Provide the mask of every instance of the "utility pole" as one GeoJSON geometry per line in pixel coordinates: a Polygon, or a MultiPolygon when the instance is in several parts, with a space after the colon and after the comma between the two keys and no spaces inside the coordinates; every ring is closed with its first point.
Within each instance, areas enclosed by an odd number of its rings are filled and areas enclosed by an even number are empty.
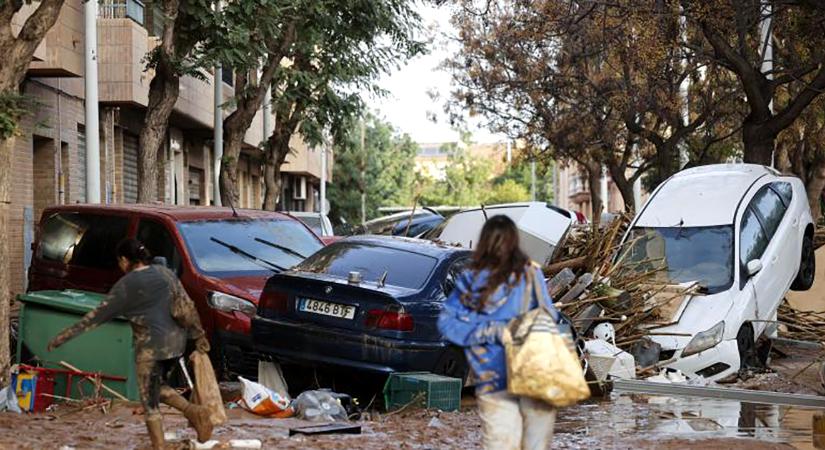
{"type": "MultiPolygon", "coordinates": [[[[773,79],[773,56],[772,33],[772,5],[770,1],[766,0],[762,0],[760,11],[763,17],[760,24],[760,34],[762,45],[762,54],[761,71],[769,81],[773,79]]],[[[771,158],[771,166],[775,168],[775,148],[773,148],[771,158]]],[[[770,111],[773,115],[773,98],[770,99],[769,106],[770,111]]]]}
{"type": "Polygon", "coordinates": [[[223,118],[221,105],[222,103],[222,66],[218,63],[214,69],[214,75],[213,79],[214,89],[214,114],[213,155],[213,198],[214,206],[222,206],[221,198],[220,179],[221,164],[223,153],[223,118]]]}
{"type": "Polygon", "coordinates": [[[536,163],[534,159],[531,162],[531,198],[534,203],[537,199],[536,176],[536,163]]]}
{"type": "Polygon", "coordinates": [[[326,193],[327,171],[327,147],[328,143],[325,142],[321,147],[321,166],[320,189],[320,212],[322,216],[326,214],[326,193]]]}
{"type": "MultiPolygon", "coordinates": [[[[218,207],[222,206],[220,182],[221,163],[223,155],[223,116],[221,106],[223,102],[222,97],[222,66],[220,62],[214,66],[213,82],[214,92],[213,119],[213,202],[214,206],[218,207]]],[[[215,0],[215,13],[219,16],[221,9],[221,0],[215,0]]]]}
{"type": "Polygon", "coordinates": [[[511,142],[508,138],[506,148],[506,161],[509,166],[512,160],[512,147],[511,142]]]}
{"type": "Polygon", "coordinates": [[[97,12],[98,2],[90,0],[85,2],[84,7],[85,42],[85,122],[86,144],[86,199],[88,203],[100,203],[101,199],[100,178],[100,153],[98,85],[97,38],[97,12]]]}
{"type": "Polygon", "coordinates": [[[367,157],[365,143],[365,126],[364,119],[361,117],[360,126],[360,134],[361,158],[361,184],[361,222],[363,225],[366,221],[366,173],[367,157]]]}

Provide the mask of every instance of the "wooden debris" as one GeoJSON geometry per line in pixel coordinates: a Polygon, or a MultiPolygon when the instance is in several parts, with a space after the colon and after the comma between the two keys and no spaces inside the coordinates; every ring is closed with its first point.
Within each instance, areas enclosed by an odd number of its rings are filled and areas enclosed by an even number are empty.
{"type": "Polygon", "coordinates": [[[825,342],[825,312],[803,311],[797,310],[790,306],[786,300],[780,306],[778,312],[778,323],[785,326],[780,331],[782,337],[795,340],[817,342],[825,342]]]}

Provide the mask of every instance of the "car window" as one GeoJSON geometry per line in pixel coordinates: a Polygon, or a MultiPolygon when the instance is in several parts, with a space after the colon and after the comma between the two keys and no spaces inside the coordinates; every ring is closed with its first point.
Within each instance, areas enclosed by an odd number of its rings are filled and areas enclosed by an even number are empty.
{"type": "Polygon", "coordinates": [[[103,269],[114,269],[118,268],[115,253],[115,249],[118,242],[126,237],[128,231],[129,219],[124,217],[70,213],[60,213],[52,216],[45,221],[41,229],[40,243],[37,256],[45,260],[53,261],[85,267],[103,269]]]}
{"type": "Polygon", "coordinates": [[[786,208],[779,195],[768,186],[763,186],[757,193],[751,201],[750,205],[758,214],[768,240],[772,238],[783,218],[786,208]]]}
{"type": "Polygon", "coordinates": [[[461,274],[467,267],[470,261],[470,258],[462,258],[452,263],[453,264],[449,268],[443,284],[443,289],[446,296],[449,296],[455,287],[458,279],[461,274]]]}
{"type": "Polygon", "coordinates": [[[295,220],[271,220],[259,219],[239,220],[184,221],[178,224],[178,228],[183,237],[194,264],[201,272],[215,276],[242,275],[290,268],[322,247],[322,242],[302,224],[295,220]]]}
{"type": "Polygon", "coordinates": [[[697,282],[712,294],[729,289],[733,282],[735,260],[733,246],[733,225],[728,225],[698,227],[634,227],[619,254],[626,259],[625,267],[640,274],[648,274],[654,281],[666,284],[672,284],[697,282]]]}
{"type": "Polygon", "coordinates": [[[174,241],[165,226],[153,220],[141,220],[138,228],[137,239],[142,242],[153,257],[162,257],[166,259],[167,266],[180,275],[181,265],[181,258],[174,241]]]}
{"type": "Polygon", "coordinates": [[[339,242],[324,248],[294,268],[299,271],[328,274],[341,279],[347,279],[349,273],[355,271],[360,272],[363,282],[377,282],[386,273],[386,284],[412,289],[419,289],[423,287],[438,262],[436,258],[399,249],[358,242],[339,242]]]}
{"type": "Polygon", "coordinates": [[[319,236],[324,236],[321,218],[316,216],[302,216],[297,218],[301,221],[311,229],[319,236]]]}
{"type": "Polygon", "coordinates": [[[781,197],[783,202],[786,207],[789,206],[793,197],[793,190],[791,184],[787,182],[775,182],[770,185],[773,190],[781,197]]]}
{"type": "Polygon", "coordinates": [[[748,207],[745,212],[742,221],[740,232],[740,262],[743,267],[746,266],[749,261],[761,258],[768,243],[768,238],[752,208],[748,207]]]}

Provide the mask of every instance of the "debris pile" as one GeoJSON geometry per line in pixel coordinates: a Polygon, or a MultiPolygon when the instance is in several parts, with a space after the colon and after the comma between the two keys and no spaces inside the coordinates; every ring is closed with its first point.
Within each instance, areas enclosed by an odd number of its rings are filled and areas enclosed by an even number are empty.
{"type": "Polygon", "coordinates": [[[667,326],[681,300],[692,292],[693,286],[673,285],[657,279],[658,269],[647,270],[640,268],[640,263],[629,263],[625,250],[620,251],[619,245],[630,220],[629,216],[622,214],[603,227],[592,226],[573,229],[566,242],[565,251],[551,264],[544,268],[545,273],[550,279],[548,286],[550,293],[563,313],[570,317],[580,334],[585,335],[596,322],[609,322],[614,325],[616,345],[625,350],[646,336],[656,333],[656,326],[667,326]]]}
{"type": "Polygon", "coordinates": [[[780,325],[780,334],[785,338],[802,341],[825,342],[825,312],[803,311],[795,309],[785,300],[780,306],[778,312],[778,321],[780,325]]]}

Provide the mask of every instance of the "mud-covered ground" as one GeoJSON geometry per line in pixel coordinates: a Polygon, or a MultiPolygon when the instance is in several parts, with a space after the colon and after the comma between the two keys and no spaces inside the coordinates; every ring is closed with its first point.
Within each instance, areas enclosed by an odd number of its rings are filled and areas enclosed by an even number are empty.
{"type": "MultiPolygon", "coordinates": [[[[733,401],[614,394],[606,399],[597,399],[560,411],[553,448],[622,449],[745,449],[814,448],[811,426],[815,410],[772,405],[741,404],[733,401]]],[[[266,449],[472,449],[481,447],[480,424],[472,396],[465,396],[460,411],[451,413],[411,409],[395,413],[372,413],[361,422],[361,435],[289,436],[289,428],[306,424],[294,419],[262,419],[238,409],[229,409],[230,423],[217,429],[214,438],[225,443],[232,439],[260,439],[266,449]]],[[[60,405],[47,414],[27,415],[0,413],[0,449],[132,449],[147,448],[148,440],[140,413],[135,404],[118,404],[105,413],[95,407],[82,410],[74,406],[60,405]]],[[[794,393],[822,393],[817,366],[806,368],[818,353],[793,349],[783,358],[775,358],[772,365],[776,373],[758,374],[747,380],[736,383],[736,387],[794,393]]],[[[193,438],[194,433],[186,428],[185,419],[178,413],[164,408],[166,430],[177,433],[181,441],[193,438]]]]}
{"type": "MultiPolygon", "coordinates": [[[[757,422],[745,424],[735,417],[733,424],[725,422],[727,418],[714,417],[702,408],[722,408],[737,416],[742,413],[731,405],[700,404],[678,406],[649,403],[651,398],[634,399],[616,398],[607,402],[593,402],[562,411],[558,421],[554,448],[623,449],[749,449],[812,448],[809,431],[793,428],[803,424],[783,424],[780,416],[788,410],[756,410],[753,415],[757,422]],[[754,426],[764,419],[765,426],[754,426]]],[[[264,448],[275,449],[480,449],[480,426],[474,405],[469,399],[460,412],[448,413],[433,411],[413,410],[391,415],[383,415],[362,423],[362,435],[288,436],[288,427],[302,425],[300,421],[289,419],[261,419],[239,410],[230,411],[230,422],[216,431],[215,439],[224,442],[234,439],[261,439],[264,448]]],[[[133,414],[133,407],[121,404],[107,414],[94,410],[71,413],[69,408],[60,408],[52,414],[25,416],[0,413],[0,449],[132,449],[147,448],[148,442],[140,415],[133,414]]],[[[181,439],[193,438],[195,434],[186,428],[183,416],[167,411],[165,418],[167,431],[177,432],[181,439]]]]}

